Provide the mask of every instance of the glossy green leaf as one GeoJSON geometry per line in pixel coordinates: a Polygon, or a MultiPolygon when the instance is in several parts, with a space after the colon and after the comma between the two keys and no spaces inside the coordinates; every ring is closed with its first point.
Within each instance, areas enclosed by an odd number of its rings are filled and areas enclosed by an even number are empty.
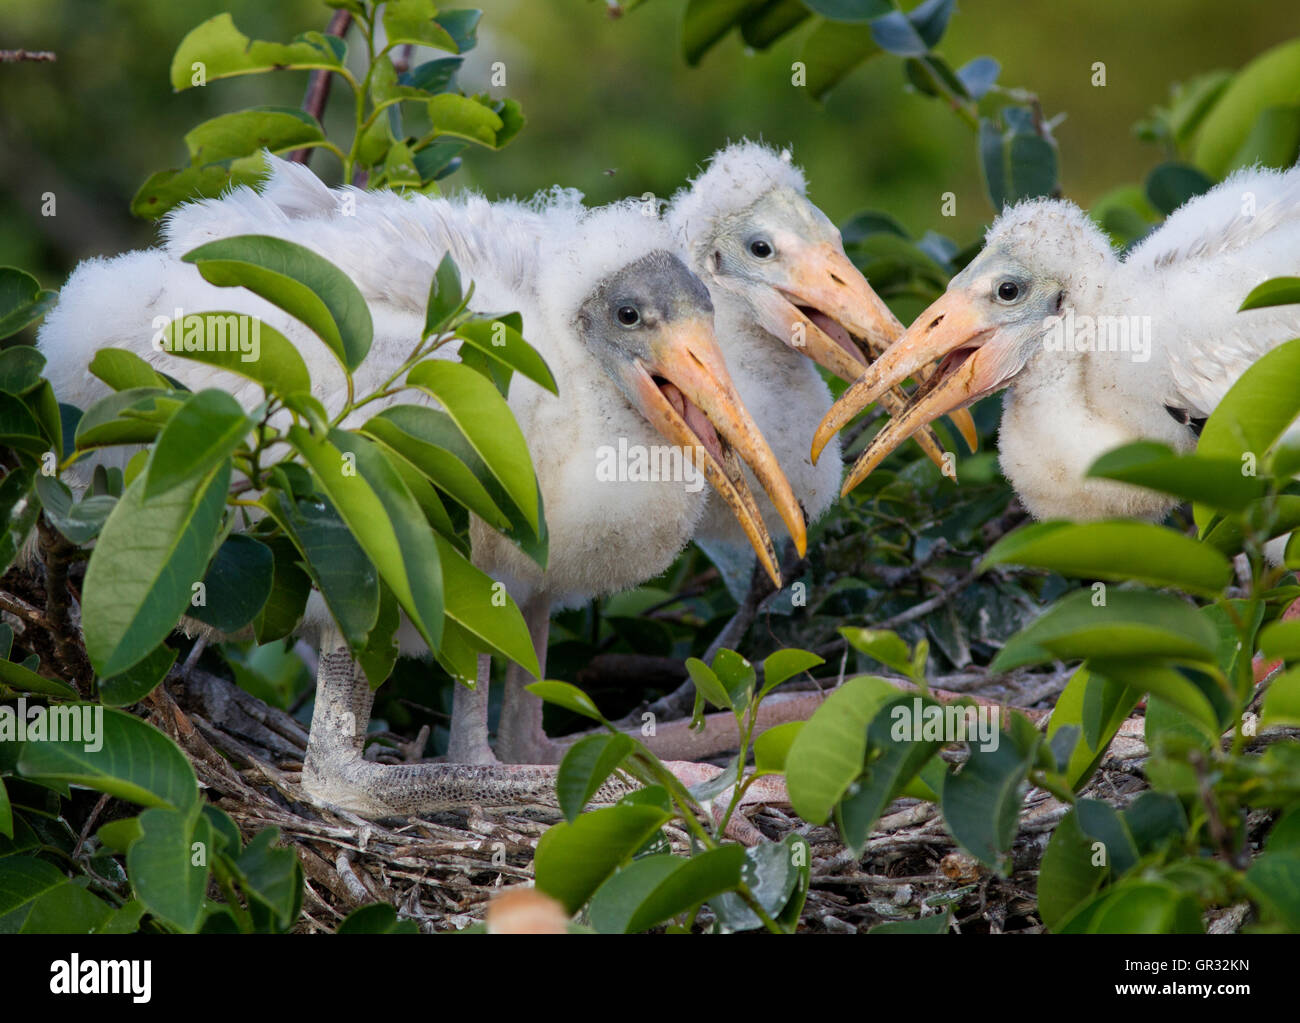
{"type": "Polygon", "coordinates": [[[872,36],[871,28],[867,25],[847,25],[819,20],[805,40],[799,58],[807,70],[807,88],[814,99],[820,100],[862,62],[883,52],[872,36]]]}
{"type": "Polygon", "coordinates": [[[528,447],[511,411],[494,387],[478,374],[461,364],[444,360],[428,359],[416,365],[408,374],[407,383],[426,391],[439,401],[522,513],[535,532],[538,527],[538,495],[528,447]]]}
{"type": "Polygon", "coordinates": [[[867,744],[867,727],[878,709],[899,691],[885,680],[869,676],[859,676],[849,680],[832,692],[806,723],[792,743],[786,759],[786,779],[792,805],[799,816],[811,823],[820,824],[828,820],[834,807],[862,772],[867,744]]]}
{"type": "Polygon", "coordinates": [[[764,731],[755,738],[753,746],[754,752],[755,770],[760,774],[784,773],[788,758],[789,750],[805,723],[800,720],[777,725],[764,731]]]}
{"type": "MultiPolygon", "coordinates": [[[[173,321],[165,337],[165,350],[171,358],[198,362],[225,370],[261,384],[265,390],[283,398],[299,392],[310,392],[311,381],[307,367],[296,346],[277,330],[257,318],[245,317],[247,330],[236,334],[244,320],[230,320],[244,315],[228,312],[193,313],[179,321],[173,321]],[[202,337],[219,340],[224,337],[240,338],[242,343],[186,346],[185,337],[195,320],[202,324],[202,337]]],[[[173,370],[182,377],[189,373],[182,362],[173,370]]]]}
{"type": "Polygon", "coordinates": [[[1265,696],[1262,709],[1260,724],[1264,727],[1283,726],[1300,727],[1300,668],[1291,668],[1273,680],[1265,696]]]}
{"type": "Polygon", "coordinates": [[[1252,289],[1240,307],[1240,311],[1300,303],[1300,277],[1290,277],[1284,276],[1268,280],[1252,289]]]}
{"type": "Polygon", "coordinates": [[[320,145],[325,142],[325,135],[318,121],[310,114],[293,107],[260,106],[218,116],[202,123],[186,133],[185,138],[192,163],[201,165],[255,154],[265,150],[275,153],[320,145]]]}
{"type": "Polygon", "coordinates": [[[574,744],[566,753],[560,765],[556,781],[556,791],[560,806],[567,820],[574,821],[610,774],[624,761],[634,748],[632,739],[621,733],[589,735],[574,744]]]}
{"type": "Polygon", "coordinates": [[[269,548],[253,537],[238,532],[227,537],[217,550],[203,578],[205,601],[201,606],[192,599],[189,615],[227,634],[233,634],[246,626],[260,613],[271,591],[273,576],[273,557],[269,548]]]}
{"type": "Polygon", "coordinates": [[[516,330],[500,320],[475,320],[460,325],[456,331],[456,336],[501,364],[533,381],[553,394],[558,394],[558,388],[547,364],[516,330]]]}
{"type": "Polygon", "coordinates": [[[57,297],[57,292],[42,289],[36,279],[29,274],[14,267],[0,266],[0,340],[13,335],[43,316],[52,308],[57,297]]]}
{"type": "Polygon", "coordinates": [[[300,556],[292,541],[284,536],[265,542],[272,555],[271,588],[266,600],[253,622],[257,644],[265,644],[289,635],[301,619],[311,590],[311,579],[300,563],[300,556]]]}
{"type": "Polygon", "coordinates": [[[763,661],[763,683],[760,689],[758,699],[763,699],[778,686],[796,675],[825,663],[824,659],[808,651],[792,648],[786,648],[774,652],[763,661]]]}
{"type": "Polygon", "coordinates": [[[1136,442],[1111,451],[1094,462],[1086,475],[1134,484],[1189,500],[1223,511],[1238,512],[1264,495],[1266,487],[1261,477],[1244,475],[1240,458],[1214,458],[1199,454],[1177,455],[1165,445],[1151,442],[1136,442]]]}
{"type": "Polygon", "coordinates": [[[529,684],[526,688],[544,701],[564,708],[574,713],[603,723],[605,720],[590,697],[579,688],[568,683],[551,680],[546,680],[529,684]]]}
{"type": "Polygon", "coordinates": [[[5,659],[0,661],[0,689],[18,692],[36,693],[63,699],[77,699],[79,694],[73,687],[62,681],[44,677],[22,664],[5,659]]]}
{"type": "Polygon", "coordinates": [[[181,932],[192,933],[199,927],[208,881],[210,861],[216,854],[211,825],[207,817],[197,813],[155,807],[139,815],[143,834],[127,850],[127,868],[137,895],[152,914],[181,932]]]}
{"type": "Polygon", "coordinates": [[[713,706],[719,709],[733,709],[731,698],[726,689],[718,678],[713,669],[697,658],[688,658],[686,662],[687,671],[698,693],[713,706]]]}
{"type": "Polygon", "coordinates": [[[458,53],[457,43],[444,27],[435,20],[438,10],[432,0],[388,0],[383,6],[382,21],[388,46],[410,44],[458,53]]]}
{"type": "Polygon", "coordinates": [[[243,286],[296,318],[316,333],[349,372],[355,370],[369,351],[374,334],[368,305],[354,283],[338,268],[310,249],[282,239],[264,235],[245,235],[211,241],[184,254],[183,261],[195,264],[206,281],[219,286],[243,286]]]}
{"type": "Polygon", "coordinates": [[[106,522],[91,555],[84,582],[82,614],[87,654],[100,676],[116,675],[136,663],[163,641],[189,607],[194,585],[203,578],[222,516],[231,470],[228,460],[210,470],[205,476],[190,480],[147,502],[143,496],[145,477],[138,477],[127,489],[106,522]]]}
{"type": "Polygon", "coordinates": [[[695,855],[687,859],[675,857],[648,857],[629,864],[606,882],[592,898],[591,915],[593,926],[602,933],[636,933],[665,922],[724,892],[732,890],[739,884],[746,859],[744,847],[734,844],[728,844],[695,855]]]}
{"type": "Polygon", "coordinates": [[[670,818],[671,814],[653,806],[641,805],[621,805],[585,813],[572,822],[561,822],[551,827],[538,842],[534,860],[534,868],[537,888],[558,900],[570,914],[577,912],[604,882],[670,818]]]}
{"type": "Polygon", "coordinates": [[[151,454],[144,475],[144,500],[148,502],[181,485],[208,474],[218,465],[227,460],[242,443],[256,422],[228,392],[214,388],[200,391],[190,396],[164,427],[151,454]]]}
{"type": "Polygon", "coordinates": [[[101,702],[109,706],[124,707],[141,701],[160,683],[177,659],[178,651],[162,644],[136,664],[119,674],[100,680],[98,687],[101,702]]]}
{"type": "Polygon", "coordinates": [[[184,37],[171,60],[170,79],[173,90],[179,91],[221,78],[278,69],[341,69],[346,47],[340,39],[317,32],[304,33],[287,45],[253,40],[238,31],[230,13],[222,13],[200,24],[184,37]]]}
{"type": "Polygon", "coordinates": [[[1024,527],[999,540],[981,562],[981,568],[1006,564],[1045,569],[1073,577],[1141,582],[1159,586],[1172,586],[1213,597],[1231,581],[1232,567],[1227,558],[1217,551],[1172,530],[1153,524],[1119,520],[1083,523],[1043,522],[1024,527]]]}
{"type": "Polygon", "coordinates": [[[996,673],[1013,667],[1055,659],[1072,660],[1101,655],[1111,658],[1141,657],[1213,662],[1218,641],[1212,626],[1190,606],[1174,596],[1145,591],[1129,591],[1111,587],[1104,595],[1104,604],[1098,606],[1093,602],[1102,598],[1100,591],[1086,590],[1072,592],[1008,641],[990,667],[996,673]]]}
{"type": "MultiPolygon", "coordinates": [[[[46,362],[45,358],[38,349],[27,345],[16,345],[0,351],[0,391],[15,396],[22,395],[36,386],[39,381],[46,362]]],[[[4,288],[4,268],[0,268],[0,291],[4,288]]]]}
{"type": "Polygon", "coordinates": [[[30,741],[23,744],[17,767],[23,776],[42,782],[59,781],[107,793],[148,807],[168,807],[187,811],[198,804],[200,797],[193,768],[174,742],[146,722],[122,711],[90,704],[73,704],[57,708],[69,718],[64,725],[75,741],[30,741]],[[92,730],[98,731],[94,741],[86,741],[85,721],[90,714],[92,730]],[[74,721],[82,724],[80,741],[71,729],[74,721]],[[102,713],[102,730],[96,725],[102,713]]]}

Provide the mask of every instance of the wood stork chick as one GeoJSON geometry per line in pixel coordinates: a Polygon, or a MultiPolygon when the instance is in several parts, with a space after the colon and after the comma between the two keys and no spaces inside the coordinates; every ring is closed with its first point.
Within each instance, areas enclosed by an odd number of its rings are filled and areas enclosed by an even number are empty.
{"type": "MultiPolygon", "coordinates": [[[[851,382],[902,333],[902,327],[846,255],[839,230],[807,197],[806,177],[789,156],[759,142],[740,141],[714,153],[706,170],[675,196],[665,214],[687,262],[709,288],[715,309],[716,332],[740,394],[768,438],[810,521],[815,521],[832,503],[842,473],[836,457],[814,466],[803,442],[831,405],[830,392],[815,365],[851,382]]],[[[739,598],[750,577],[751,556],[726,509],[712,502],[696,538],[728,578],[728,585],[739,598]]],[[[917,441],[937,463],[942,464],[942,446],[929,429],[918,431],[917,441]]],[[[897,411],[906,403],[902,390],[885,395],[890,409],[897,411]]],[[[959,425],[973,445],[973,427],[966,416],[959,425]]],[[[769,505],[765,510],[770,528],[780,530],[769,505]]]]}
{"type": "Polygon", "coordinates": [[[1237,312],[1249,290],[1271,277],[1295,274],[1300,257],[1300,169],[1239,171],[1208,192],[1187,202],[1122,259],[1115,254],[1106,237],[1075,204],[1058,200],[1030,200],[1004,211],[988,232],[985,247],[891,349],[836,403],[816,432],[812,452],[815,459],[837,429],[916,367],[941,358],[939,374],[874,439],[844,482],[845,494],[867,476],[894,447],[934,418],[1006,387],[999,442],[1002,469],[1033,516],[1083,520],[1117,516],[1163,517],[1175,502],[1166,496],[1127,484],[1084,477],[1091,464],[1104,452],[1131,441],[1152,440],[1185,452],[1196,445],[1195,424],[1209,415],[1246,368],[1273,347],[1300,334],[1300,314],[1294,305],[1237,312]]]}
{"type": "MultiPolygon", "coordinates": [[[[636,213],[620,208],[587,215],[563,203],[543,213],[551,229],[544,244],[530,227],[517,237],[442,237],[439,253],[451,247],[477,285],[476,309],[519,308],[530,336],[565,385],[565,400],[518,384],[511,390],[517,416],[527,421],[550,528],[551,559],[546,574],[476,523],[476,560],[515,590],[542,639],[551,602],[630,585],[662,570],[689,538],[705,499],[682,480],[595,486],[597,448],[603,442],[655,442],[661,432],[700,456],[702,473],[734,503],[775,570],[771,546],[735,458],[744,457],[788,516],[791,532],[801,533],[798,507],[767,446],[736,395],[712,339],[710,307],[705,289],[666,248],[623,245],[617,225],[636,213]]],[[[74,276],[40,338],[51,364],[64,372],[55,385],[65,399],[88,405],[104,388],[83,371],[91,352],[108,344],[131,348],[191,386],[228,385],[240,400],[257,401],[252,389],[211,369],[151,350],[152,320],[159,311],[225,308],[260,316],[300,345],[326,408],[336,412],[342,399],[338,382],[316,372],[330,362],[302,327],[251,294],[214,288],[165,253],[151,251],[83,265],[74,276]]],[[[524,805],[550,801],[551,772],[484,764],[381,767],[360,758],[372,697],[322,604],[308,612],[319,632],[322,652],[317,703],[303,785],[318,799],[365,814],[408,813],[455,805],[524,805]]],[[[187,249],[215,224],[208,237],[239,232],[240,215],[254,218],[263,233],[277,216],[247,188],[172,220],[171,243],[187,249]]],[[[420,325],[414,310],[371,302],[377,330],[369,371],[381,380],[388,354],[406,353],[420,325]]],[[[285,235],[300,240],[313,232],[299,221],[285,235]]],[[[397,263],[404,253],[395,247],[378,257],[397,263]]],[[[336,244],[350,246],[356,241],[344,228],[336,244]]],[[[320,230],[312,239],[319,246],[329,232],[320,230]]]]}

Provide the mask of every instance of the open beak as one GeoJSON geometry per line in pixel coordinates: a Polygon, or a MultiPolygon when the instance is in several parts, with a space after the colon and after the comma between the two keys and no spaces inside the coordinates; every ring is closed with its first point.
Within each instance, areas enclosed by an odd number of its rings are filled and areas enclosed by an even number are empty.
{"type": "MultiPolygon", "coordinates": [[[[882,356],[904,332],[901,324],[842,250],[828,242],[810,248],[797,262],[785,287],[771,297],[778,306],[770,311],[779,325],[779,336],[788,339],[803,338],[802,351],[815,362],[845,381],[857,381],[873,360],[882,356]]],[[[917,440],[929,458],[942,468],[944,464],[943,446],[929,428],[918,431],[917,440]]],[[[979,441],[973,421],[966,410],[958,410],[952,418],[971,452],[976,450],[979,441]]],[[[907,403],[907,393],[897,386],[879,395],[882,404],[889,415],[898,415],[907,403]]],[[[930,374],[929,366],[916,370],[923,382],[930,374]]]]}
{"type": "Polygon", "coordinates": [[[999,366],[998,352],[981,347],[996,328],[986,324],[969,298],[961,292],[949,292],[935,301],[832,407],[816,430],[811,453],[815,461],[832,436],[868,405],[879,399],[892,388],[937,360],[940,367],[926,378],[908,404],[885,425],[853,467],[842,488],[842,496],[852,490],[902,442],[936,418],[960,409],[997,387],[1005,377],[999,366]]]}
{"type": "Polygon", "coordinates": [[[800,506],[770,447],[750,416],[733,385],[709,322],[703,318],[665,327],[651,342],[651,365],[634,359],[626,374],[638,407],[657,430],[673,443],[694,452],[707,480],[730,506],[768,574],[778,588],[782,585],[775,549],[739,462],[748,464],[784,522],[801,557],[806,552],[806,527],[800,506]]]}

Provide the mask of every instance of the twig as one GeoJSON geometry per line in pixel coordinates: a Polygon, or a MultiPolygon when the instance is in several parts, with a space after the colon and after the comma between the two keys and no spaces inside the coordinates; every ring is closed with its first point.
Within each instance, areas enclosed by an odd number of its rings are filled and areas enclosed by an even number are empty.
{"type": "Polygon", "coordinates": [[[30,51],[23,49],[15,49],[13,50],[0,50],[0,63],[35,62],[54,62],[58,59],[54,51],[30,51]]]}
{"type": "MultiPolygon", "coordinates": [[[[318,69],[311,72],[307,89],[303,103],[303,110],[315,118],[318,122],[322,119],[332,85],[332,71],[318,69]]],[[[353,15],[345,10],[338,10],[332,17],[325,33],[341,38],[345,35],[351,24],[353,15]]],[[[314,150],[313,146],[296,150],[288,156],[290,161],[307,165],[314,150]]]]}

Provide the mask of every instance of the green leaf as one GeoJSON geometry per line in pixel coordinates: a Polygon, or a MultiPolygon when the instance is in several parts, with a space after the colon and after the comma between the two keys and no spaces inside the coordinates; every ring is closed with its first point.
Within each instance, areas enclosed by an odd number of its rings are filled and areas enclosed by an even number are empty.
{"type": "Polygon", "coordinates": [[[1290,39],[1258,56],[1237,73],[1202,121],[1193,152],[1193,162],[1213,178],[1220,179],[1226,175],[1261,113],[1271,107],[1294,104],[1300,84],[1300,40],[1290,39]]]}
{"type": "Polygon", "coordinates": [[[431,281],[429,294],[426,306],[426,320],[422,338],[426,339],[431,336],[439,336],[446,331],[453,317],[465,307],[466,301],[458,269],[449,251],[441,260],[431,281]]]}
{"type": "Polygon", "coordinates": [[[1232,579],[1232,565],[1221,553],[1170,529],[1148,523],[1129,521],[1079,523],[1047,522],[1026,526],[999,540],[981,562],[981,571],[989,566],[1006,564],[1045,569],[1078,578],[1141,582],[1159,586],[1172,586],[1209,596],[1217,595],[1232,579]]]}
{"type": "Polygon", "coordinates": [[[556,781],[556,792],[562,812],[570,822],[576,819],[603,783],[633,750],[634,744],[631,738],[621,733],[592,735],[579,740],[568,750],[560,764],[556,781]]]}
{"type": "Polygon", "coordinates": [[[204,22],[189,32],[178,46],[171,63],[170,80],[174,90],[179,91],[220,78],[280,69],[341,69],[346,48],[342,40],[315,32],[304,33],[287,45],[252,40],[237,29],[230,14],[222,13],[204,22]]]}
{"type": "Polygon", "coordinates": [[[275,827],[268,827],[259,832],[238,855],[233,864],[234,870],[241,886],[252,902],[265,908],[274,918],[274,931],[285,933],[296,921],[301,908],[303,881],[301,865],[293,848],[278,846],[281,831],[275,827]]]}
{"type": "Polygon", "coordinates": [[[66,879],[61,872],[43,861],[21,856],[12,856],[0,860],[0,934],[86,934],[103,933],[113,914],[112,908],[80,886],[66,879]]]}
{"type": "Polygon", "coordinates": [[[426,105],[427,116],[437,137],[451,136],[496,149],[503,143],[501,136],[506,126],[501,116],[488,105],[478,99],[451,93],[444,93],[431,98],[426,105]]]}
{"type": "Polygon", "coordinates": [[[1212,625],[1197,613],[1195,609],[1176,597],[1158,593],[1111,588],[1104,596],[1104,606],[1094,606],[1094,597],[1102,597],[1090,590],[1080,590],[1068,595],[1007,642],[990,667],[996,673],[1018,666],[1058,659],[1067,661],[1102,655],[1112,659],[1145,657],[1210,662],[1214,661],[1217,639],[1212,625]]]}
{"type": "Polygon", "coordinates": [[[459,325],[455,335],[502,365],[521,374],[553,394],[558,394],[557,386],[547,364],[516,330],[498,318],[492,321],[476,320],[459,325]]]}
{"type": "Polygon", "coordinates": [[[940,912],[918,917],[912,920],[892,921],[875,925],[869,929],[868,934],[948,934],[950,927],[950,910],[946,909],[940,912]]]}
{"type": "MultiPolygon", "coordinates": [[[[649,805],[621,805],[585,813],[572,822],[561,822],[550,828],[538,842],[534,860],[534,868],[537,888],[559,900],[569,914],[575,913],[620,865],[626,862],[671,817],[670,813],[649,805]]],[[[537,692],[537,686],[529,686],[532,691],[537,692]]]]}
{"type": "Polygon", "coordinates": [[[34,492],[34,474],[28,470],[20,467],[8,472],[0,482],[0,522],[5,523],[0,534],[0,574],[7,570],[23,547],[41,511],[41,504],[34,492]]]}
{"type": "Polygon", "coordinates": [[[438,548],[412,495],[375,445],[360,435],[334,429],[327,440],[317,439],[302,427],[292,426],[288,438],[306,460],[315,479],[328,496],[425,641],[436,650],[441,637],[444,610],[442,573],[438,548]]]}
{"type": "Polygon", "coordinates": [[[253,537],[235,532],[227,537],[217,550],[203,579],[206,600],[203,605],[195,605],[192,599],[189,615],[227,634],[233,634],[252,622],[262,609],[271,591],[273,574],[273,557],[269,548],[253,537]]]}
{"type": "Polygon", "coordinates": [[[83,723],[88,712],[96,721],[102,713],[102,726],[94,742],[85,742],[86,731],[82,730],[82,741],[29,741],[23,744],[17,767],[22,776],[44,783],[55,781],[86,787],[149,807],[169,807],[188,812],[201,800],[192,766],[175,743],[149,724],[122,711],[89,704],[72,704],[50,709],[51,726],[56,711],[67,716],[68,735],[73,722],[83,723]]]}
{"type": "Polygon", "coordinates": [[[42,290],[36,278],[14,267],[0,266],[0,340],[13,335],[43,316],[52,308],[57,296],[55,291],[42,290]]]}
{"type": "Polygon", "coordinates": [[[730,704],[736,711],[743,712],[749,703],[756,680],[756,673],[750,662],[734,651],[722,648],[716,655],[712,667],[714,674],[727,691],[730,704]]]}
{"type": "Polygon", "coordinates": [[[40,456],[48,449],[49,444],[38,422],[22,400],[4,392],[0,392],[0,446],[8,446],[34,456],[40,456]]]}
{"type": "Polygon", "coordinates": [[[946,825],[956,840],[983,863],[1000,873],[1005,872],[1009,863],[1008,854],[1015,836],[1028,773],[1034,762],[1039,736],[1022,716],[1012,714],[1012,728],[1002,731],[996,748],[986,750],[977,744],[969,743],[969,759],[958,771],[949,773],[943,778],[941,804],[946,825]],[[1023,727],[1016,727],[1017,721],[1025,723],[1023,727]]]}
{"type": "Polygon", "coordinates": [[[171,386],[152,366],[133,352],[123,348],[107,347],[96,352],[88,367],[90,372],[116,391],[140,388],[167,390],[171,386]]]}
{"type": "Polygon", "coordinates": [[[591,913],[592,924],[600,933],[638,933],[688,911],[702,903],[738,886],[746,859],[744,846],[727,844],[684,859],[668,856],[647,857],[629,864],[603,885],[592,898],[591,913]]]}
{"type": "Polygon", "coordinates": [[[64,682],[44,677],[22,664],[5,659],[0,661],[0,687],[13,691],[36,693],[63,699],[77,699],[79,695],[73,687],[64,682]]]}
{"type": "Polygon", "coordinates": [[[804,6],[831,21],[845,23],[866,22],[888,14],[893,8],[889,0],[801,0],[804,6]]]}
{"type": "MultiPolygon", "coordinates": [[[[1245,371],[1220,402],[1203,427],[1197,450],[1198,454],[1221,459],[1235,459],[1242,465],[1242,455],[1253,455],[1259,462],[1300,413],[1300,394],[1288,384],[1300,371],[1300,338],[1277,346],[1256,361],[1245,371]]],[[[1208,510],[1197,505],[1196,520],[1203,532],[1210,518],[1208,510]]]]}
{"type": "Polygon", "coordinates": [[[1240,458],[1213,458],[1198,454],[1178,455],[1164,445],[1152,442],[1135,442],[1110,451],[1093,463],[1086,475],[1133,484],[1201,503],[1221,511],[1239,512],[1264,495],[1267,486],[1262,478],[1244,475],[1240,458]]]}
{"type": "Polygon", "coordinates": [[[733,709],[731,698],[712,668],[697,658],[688,658],[686,662],[687,671],[698,693],[713,706],[720,709],[733,709]]]}
{"type": "MultiPolygon", "coordinates": [[[[275,329],[258,319],[230,312],[207,312],[186,315],[182,320],[172,322],[162,339],[164,350],[174,358],[189,360],[222,369],[258,383],[268,392],[284,398],[299,392],[310,392],[311,380],[307,367],[296,346],[275,329]],[[192,343],[186,348],[186,334],[194,338],[219,340],[227,336],[241,338],[241,344],[212,345],[192,343]],[[247,331],[236,332],[238,325],[247,320],[247,331]]],[[[185,375],[184,369],[178,369],[179,375],[185,375]]]]}
{"type": "Polygon", "coordinates": [[[974,721],[975,708],[957,707],[946,708],[930,699],[901,693],[880,707],[870,722],[867,732],[867,765],[836,808],[837,824],[846,845],[858,856],[862,854],[874,825],[884,811],[943,744],[944,740],[955,741],[967,737],[972,744],[976,741],[974,721]],[[926,716],[946,714],[955,719],[958,713],[963,727],[969,722],[972,731],[961,736],[940,729],[941,738],[927,739],[921,729],[926,716]]]}
{"type": "Polygon", "coordinates": [[[83,624],[87,653],[96,671],[103,677],[119,674],[140,660],[163,641],[189,607],[194,583],[201,581],[213,549],[229,484],[231,466],[227,460],[203,476],[189,481],[146,503],[143,497],[145,477],[138,477],[127,489],[109,517],[92,552],[83,587],[83,624]]]}
{"type": "Polygon", "coordinates": [[[464,631],[476,639],[483,649],[514,661],[535,677],[541,674],[537,656],[527,625],[514,602],[499,584],[476,567],[448,541],[435,534],[433,538],[439,554],[446,596],[446,616],[464,631]],[[497,597],[498,592],[505,599],[503,604],[497,597]]]}
{"type": "Polygon", "coordinates": [[[1300,668],[1291,668],[1273,680],[1265,696],[1262,708],[1260,723],[1262,727],[1285,726],[1300,727],[1300,668]]]}
{"type": "Polygon", "coordinates": [[[179,652],[162,644],[132,667],[121,673],[101,680],[98,687],[100,699],[106,705],[119,707],[128,706],[142,700],[160,683],[176,660],[179,652]]]}
{"type": "Polygon", "coordinates": [[[808,651],[792,648],[777,650],[763,661],[763,683],[757,699],[762,700],[778,686],[796,675],[825,663],[822,658],[808,651]]]}
{"type": "Polygon", "coordinates": [[[528,447],[511,411],[495,388],[476,372],[458,363],[429,358],[413,367],[406,378],[408,383],[425,391],[438,400],[521,512],[532,529],[537,532],[539,499],[528,447]]]}
{"type": "Polygon", "coordinates": [[[1263,910],[1266,917],[1277,921],[1288,931],[1293,933],[1300,929],[1300,853],[1293,851],[1268,851],[1258,857],[1246,872],[1245,881],[1263,910]]]}
{"type": "Polygon", "coordinates": [[[1216,182],[1192,165],[1170,160],[1153,169],[1146,179],[1146,193],[1153,207],[1162,214],[1169,215],[1189,200],[1208,191],[1216,182]]]}
{"type": "Polygon", "coordinates": [[[1056,827],[1043,854],[1038,877],[1038,909],[1045,926],[1052,932],[1077,908],[1092,898],[1110,876],[1110,860],[1095,846],[1096,840],[1084,833],[1079,824],[1076,811],[1071,809],[1056,827]]]}
{"type": "MultiPolygon", "coordinates": [[[[746,850],[740,878],[767,914],[790,929],[796,924],[803,904],[810,859],[806,840],[796,834],[790,834],[780,843],[763,842],[746,850]]],[[[763,926],[761,919],[741,898],[738,893],[728,892],[710,899],[709,903],[725,930],[732,932],[755,929],[763,926]]]]}
{"type": "Polygon", "coordinates": [[[454,53],[459,52],[456,41],[444,27],[435,20],[438,10],[432,0],[386,0],[383,11],[383,25],[389,48],[403,43],[429,47],[454,53]]]}
{"type": "Polygon", "coordinates": [[[604,723],[605,719],[589,696],[579,688],[568,683],[550,680],[546,680],[530,684],[525,688],[545,702],[554,704],[582,716],[604,723]]]}
{"type": "Polygon", "coordinates": [[[370,349],[374,331],[368,306],[354,283],[341,270],[311,250],[280,238],[258,235],[244,235],[212,241],[186,253],[181,259],[196,265],[204,279],[217,286],[243,286],[301,321],[321,338],[349,372],[355,370],[370,349]]]}
{"type": "Polygon", "coordinates": [[[884,680],[869,676],[859,676],[849,680],[831,693],[806,723],[792,743],[786,759],[786,779],[792,805],[797,813],[809,823],[822,824],[828,820],[832,810],[862,771],[867,747],[867,727],[878,709],[898,693],[898,689],[884,680]]]}
{"type": "Polygon", "coordinates": [[[879,630],[863,628],[842,627],[838,630],[854,649],[859,651],[906,676],[911,674],[911,652],[906,643],[895,633],[889,630],[879,630]]]}
{"type": "Polygon", "coordinates": [[[352,912],[341,922],[336,930],[335,934],[420,934],[419,925],[409,919],[398,920],[395,909],[388,903],[372,903],[360,907],[352,912]]]}
{"type": "Polygon", "coordinates": [[[207,475],[232,455],[258,421],[248,414],[228,392],[213,388],[194,393],[169,420],[152,451],[145,471],[144,500],[148,502],[183,484],[207,475]]]}
{"type": "Polygon", "coordinates": [[[693,66],[743,18],[760,4],[754,0],[688,0],[682,24],[681,37],[684,57],[688,65],[693,66]]]}
{"type": "Polygon", "coordinates": [[[292,541],[284,536],[265,541],[272,554],[272,572],[270,593],[253,622],[256,642],[262,645],[288,636],[302,618],[311,589],[311,578],[299,563],[299,554],[292,541]]]}
{"type": "Polygon", "coordinates": [[[1270,279],[1253,288],[1241,305],[1239,311],[1300,303],[1300,277],[1284,277],[1270,279]]]}
{"type": "Polygon", "coordinates": [[[218,198],[236,187],[257,185],[266,175],[265,159],[260,152],[250,156],[198,166],[193,165],[182,168],[173,168],[153,174],[141,186],[132,199],[130,210],[134,215],[147,219],[157,219],[182,202],[203,198],[218,198]]]}
{"type": "Polygon", "coordinates": [[[304,498],[295,502],[280,491],[270,491],[260,502],[287,533],[304,557],[304,567],[320,591],[333,618],[353,652],[363,649],[377,620],[380,599],[379,580],[375,567],[330,501],[304,498]]]}
{"type": "Polygon", "coordinates": [[[753,746],[756,772],[760,774],[778,774],[784,772],[788,758],[789,750],[805,723],[800,720],[777,725],[764,731],[755,738],[753,746]]]}
{"type": "Polygon", "coordinates": [[[448,415],[438,410],[411,405],[401,405],[387,409],[366,422],[360,431],[378,440],[407,460],[439,488],[497,530],[509,528],[510,520],[496,503],[487,488],[487,482],[499,487],[491,473],[448,415]]]}
{"type": "Polygon", "coordinates": [[[93,404],[79,420],[75,433],[75,446],[80,450],[101,446],[124,444],[147,443],[153,441],[167,420],[188,396],[187,392],[148,388],[129,388],[109,395],[93,404]]]}
{"type": "Polygon", "coordinates": [[[197,812],[155,808],[140,814],[142,834],[127,850],[127,868],[137,895],[152,914],[183,933],[193,933],[200,923],[208,881],[210,859],[216,855],[212,827],[207,817],[197,812]]]}
{"type": "Polygon", "coordinates": [[[807,87],[813,99],[820,100],[862,62],[883,52],[873,37],[869,25],[847,25],[819,20],[805,40],[799,59],[807,68],[807,87]]]}
{"type": "Polygon", "coordinates": [[[198,125],[184,136],[192,163],[199,165],[252,155],[264,150],[279,153],[294,149],[314,147],[325,143],[325,135],[318,121],[310,114],[293,107],[260,106],[219,116],[198,125]]]}
{"type": "MultiPolygon", "coordinates": [[[[36,348],[26,345],[17,345],[0,351],[0,391],[15,396],[20,396],[35,387],[39,382],[46,362],[45,358],[36,348]]],[[[3,268],[0,268],[0,290],[4,287],[3,268]]]]}

